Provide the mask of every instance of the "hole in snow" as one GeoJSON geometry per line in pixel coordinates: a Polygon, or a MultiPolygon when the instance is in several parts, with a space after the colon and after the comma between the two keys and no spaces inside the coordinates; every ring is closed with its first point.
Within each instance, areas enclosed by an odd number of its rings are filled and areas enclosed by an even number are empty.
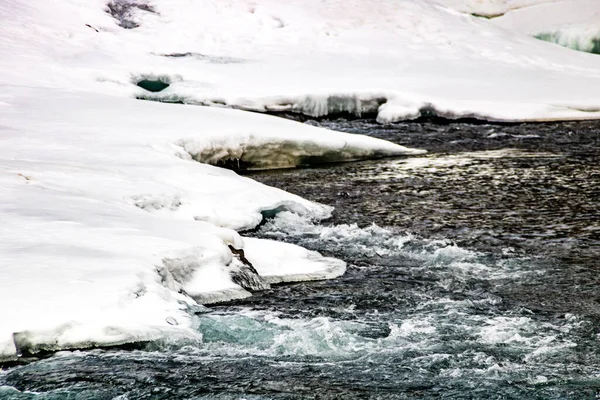
{"type": "Polygon", "coordinates": [[[117,22],[120,27],[127,29],[131,29],[139,27],[139,23],[136,22],[135,17],[135,12],[139,10],[152,13],[156,13],[155,9],[150,5],[146,3],[127,0],[114,0],[107,4],[106,12],[110,14],[117,22]]]}
{"type": "Polygon", "coordinates": [[[289,211],[289,207],[288,206],[284,204],[272,209],[266,209],[261,211],[261,212],[263,219],[266,219],[273,218],[278,214],[285,211],[289,211]]]}
{"type": "Polygon", "coordinates": [[[164,74],[137,74],[139,75],[132,75],[131,82],[137,86],[145,90],[145,92],[139,94],[135,97],[139,99],[169,102],[182,102],[183,97],[172,94],[161,94],[162,98],[157,98],[150,93],[158,93],[163,91],[175,82],[179,82],[183,80],[181,76],[175,75],[172,76],[164,74]]]}
{"type": "Polygon", "coordinates": [[[170,84],[160,79],[153,80],[149,79],[142,79],[136,83],[137,85],[138,86],[148,91],[153,92],[159,92],[165,89],[170,86],[170,84]]]}
{"type": "Polygon", "coordinates": [[[479,18],[488,19],[488,20],[496,18],[501,17],[506,14],[502,13],[491,13],[489,14],[471,13],[472,16],[475,17],[479,18]]]}
{"type": "Polygon", "coordinates": [[[285,24],[282,19],[281,19],[277,17],[272,17],[272,23],[275,28],[284,28],[285,26],[285,24]]]}

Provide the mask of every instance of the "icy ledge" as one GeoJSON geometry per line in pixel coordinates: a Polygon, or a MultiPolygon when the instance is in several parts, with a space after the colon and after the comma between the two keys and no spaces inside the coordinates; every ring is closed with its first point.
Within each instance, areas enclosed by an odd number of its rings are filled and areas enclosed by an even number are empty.
{"type": "MultiPolygon", "coordinates": [[[[165,94],[145,94],[142,99],[172,104],[174,98],[181,104],[225,107],[262,113],[295,113],[317,118],[349,114],[357,117],[372,116],[380,123],[390,123],[427,117],[437,117],[450,120],[471,119],[494,122],[534,122],[600,119],[600,106],[574,101],[563,102],[519,101],[509,102],[484,99],[480,100],[466,100],[443,97],[436,98],[415,94],[401,94],[397,92],[357,92],[326,94],[310,94],[290,96],[207,98],[191,93],[175,84],[167,91],[173,92],[180,91],[179,95],[165,94]]],[[[292,148],[284,143],[277,143],[277,151],[281,150],[281,157],[290,156],[288,160],[279,159],[281,166],[273,159],[267,161],[276,163],[269,165],[261,161],[264,153],[273,149],[269,144],[265,147],[249,143],[243,145],[248,160],[254,162],[257,169],[277,168],[322,162],[339,162],[371,157],[386,156],[387,151],[399,151],[391,148],[385,151],[379,150],[379,154],[366,147],[354,148],[350,145],[344,152],[334,154],[322,149],[316,159],[304,158],[306,154],[301,147],[292,148]]],[[[218,160],[222,154],[210,152],[198,155],[200,160],[207,160],[212,163],[215,155],[218,160]]],[[[419,154],[419,150],[403,149],[402,154],[419,154]]],[[[236,158],[236,151],[224,158],[236,158]]],[[[199,153],[192,151],[194,158],[199,153]]]]}
{"type": "Polygon", "coordinates": [[[237,246],[244,250],[244,258],[250,261],[258,274],[252,277],[252,272],[247,271],[243,273],[252,280],[257,278],[264,282],[247,282],[247,284],[238,284],[231,278],[245,266],[240,259],[227,253],[221,253],[217,256],[225,256],[224,260],[216,260],[196,249],[191,249],[176,256],[163,259],[163,265],[159,267],[158,271],[164,285],[168,288],[177,292],[182,292],[200,304],[213,304],[248,297],[252,294],[247,289],[254,289],[258,290],[268,288],[270,284],[330,279],[343,275],[347,266],[342,260],[322,256],[316,252],[291,244],[269,240],[245,237],[237,246]],[[254,284],[258,287],[250,287],[254,284]]]}
{"type": "Polygon", "coordinates": [[[216,163],[236,158],[259,167],[292,166],[298,161],[328,154],[340,160],[419,153],[384,141],[320,129],[270,116],[234,110],[163,104],[85,93],[3,86],[0,106],[1,134],[0,171],[0,320],[0,361],[15,359],[21,354],[116,345],[160,339],[199,338],[191,326],[191,318],[201,305],[250,295],[246,288],[267,287],[272,283],[331,278],[343,274],[346,264],[289,244],[241,237],[236,231],[255,227],[265,217],[286,211],[314,221],[329,216],[331,208],[259,183],[230,171],[192,160],[216,163]],[[250,267],[242,262],[241,251],[262,277],[249,273],[250,267]]]}
{"type": "MultiPolygon", "coordinates": [[[[11,361],[19,355],[33,355],[70,349],[85,349],[103,347],[110,347],[161,340],[167,342],[200,341],[201,337],[196,332],[189,329],[190,321],[188,315],[178,319],[174,316],[167,316],[162,325],[149,326],[126,323],[105,325],[102,320],[95,323],[71,321],[50,329],[32,329],[12,333],[12,339],[1,342],[0,362],[11,361]]],[[[246,253],[260,275],[268,284],[329,279],[343,275],[347,266],[343,261],[326,257],[292,244],[252,238],[244,238],[246,253]]],[[[191,314],[206,311],[197,304],[213,304],[252,296],[250,292],[232,282],[227,270],[240,264],[231,259],[226,265],[215,263],[206,265],[198,261],[199,254],[193,254],[199,249],[192,249],[187,255],[176,260],[175,267],[170,259],[169,272],[159,271],[167,288],[186,295],[180,297],[180,304],[191,314]],[[164,279],[168,273],[170,280],[164,279]]]]}

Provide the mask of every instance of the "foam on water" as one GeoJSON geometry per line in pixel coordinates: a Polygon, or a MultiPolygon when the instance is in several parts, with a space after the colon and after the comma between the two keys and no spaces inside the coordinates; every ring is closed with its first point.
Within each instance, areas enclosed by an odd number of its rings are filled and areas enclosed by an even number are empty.
{"type": "MultiPolygon", "coordinates": [[[[388,319],[389,334],[384,338],[361,342],[371,355],[378,352],[397,351],[405,346],[421,349],[438,349],[445,344],[447,352],[454,348],[462,348],[468,343],[474,348],[487,349],[500,346],[517,353],[529,365],[521,365],[520,369],[544,369],[544,363],[556,353],[565,356],[577,346],[570,336],[572,332],[583,329],[588,323],[569,313],[560,320],[550,322],[536,318],[526,309],[514,309],[499,315],[493,315],[493,307],[502,304],[502,299],[477,287],[469,289],[469,281],[482,281],[491,286],[495,281],[518,280],[545,273],[544,269],[537,266],[528,258],[516,259],[507,258],[496,260],[474,251],[463,249],[448,241],[420,239],[412,235],[400,233],[374,225],[364,228],[353,225],[329,227],[307,223],[288,213],[283,213],[262,228],[263,234],[286,238],[310,247],[320,243],[336,252],[335,248],[343,248],[344,254],[351,259],[355,256],[380,259],[385,268],[403,268],[399,265],[389,265],[387,259],[407,258],[417,262],[416,266],[411,264],[409,273],[436,276],[436,284],[450,291],[479,291],[478,295],[464,300],[458,300],[446,297],[438,297],[421,303],[408,312],[397,313],[392,311],[382,319],[388,319]]],[[[346,326],[342,325],[351,334],[357,322],[353,321],[346,326]]],[[[476,364],[477,357],[466,356],[476,364]]],[[[461,355],[469,354],[468,350],[461,355]]]]}
{"type": "Polygon", "coordinates": [[[558,380],[557,358],[574,359],[576,345],[571,339],[571,332],[582,329],[585,322],[572,315],[550,322],[536,318],[527,309],[514,309],[501,314],[496,311],[502,304],[502,299],[477,287],[468,289],[471,280],[491,282],[496,280],[525,278],[528,274],[541,274],[544,270],[530,270],[526,260],[503,260],[494,264],[482,254],[461,248],[445,240],[426,240],[373,225],[365,228],[354,225],[330,226],[315,225],[291,213],[283,212],[262,227],[264,236],[283,237],[307,245],[320,243],[329,248],[342,248],[349,259],[355,256],[382,259],[382,269],[403,267],[386,265],[386,259],[408,258],[417,262],[408,268],[412,274],[431,275],[441,290],[481,292],[461,300],[429,292],[424,300],[411,309],[395,309],[358,313],[353,305],[340,311],[346,318],[289,316],[272,310],[227,310],[197,317],[196,326],[202,337],[201,343],[181,343],[179,347],[171,345],[168,350],[190,357],[266,357],[278,363],[283,361],[304,362],[309,359],[322,363],[363,362],[366,358],[380,368],[391,360],[435,372],[436,378],[454,377],[474,380],[481,376],[491,379],[526,379],[531,382],[546,383],[552,374],[558,380]]]}
{"type": "Polygon", "coordinates": [[[282,212],[275,218],[264,225],[261,232],[264,236],[296,242],[310,248],[316,246],[329,249],[342,248],[346,256],[359,255],[363,257],[403,256],[419,262],[421,266],[411,267],[411,271],[420,270],[433,271],[453,279],[466,279],[470,276],[476,276],[481,279],[502,279],[523,277],[529,274],[543,274],[543,269],[525,267],[514,260],[508,259],[494,260],[493,264],[487,264],[491,261],[486,255],[459,247],[450,240],[441,240],[421,239],[409,233],[396,232],[391,229],[382,228],[374,224],[361,229],[357,224],[330,226],[318,225],[289,212],[282,212]]]}

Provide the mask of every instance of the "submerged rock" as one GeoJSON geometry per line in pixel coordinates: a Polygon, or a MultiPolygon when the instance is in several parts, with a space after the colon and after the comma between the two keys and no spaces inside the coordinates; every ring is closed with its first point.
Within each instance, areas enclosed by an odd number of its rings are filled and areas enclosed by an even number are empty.
{"type": "Polygon", "coordinates": [[[270,285],[265,279],[260,276],[250,261],[245,256],[244,249],[236,249],[229,244],[229,248],[236,257],[230,265],[230,274],[233,282],[248,290],[264,290],[270,288],[270,285]]]}

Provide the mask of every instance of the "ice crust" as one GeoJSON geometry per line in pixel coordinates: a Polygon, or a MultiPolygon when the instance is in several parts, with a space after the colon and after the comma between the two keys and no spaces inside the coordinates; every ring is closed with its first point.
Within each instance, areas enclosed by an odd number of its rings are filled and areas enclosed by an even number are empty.
{"type": "Polygon", "coordinates": [[[315,252],[307,250],[301,247],[281,242],[274,242],[266,240],[253,238],[245,238],[245,247],[247,258],[255,261],[258,273],[270,283],[275,283],[329,279],[343,275],[347,265],[340,260],[322,256],[315,252]],[[305,261],[311,259],[311,264],[305,261]]]}
{"type": "Polygon", "coordinates": [[[420,153],[385,141],[334,132],[226,107],[263,112],[289,111],[320,117],[331,113],[375,114],[381,123],[433,113],[447,118],[472,117],[496,120],[536,120],[600,118],[600,58],[575,52],[507,30],[433,1],[394,0],[375,2],[357,0],[233,1],[153,0],[149,10],[121,2],[127,18],[113,17],[104,0],[16,0],[0,4],[0,307],[0,360],[13,359],[20,353],[110,345],[191,335],[190,312],[197,302],[214,302],[249,295],[226,274],[239,265],[228,246],[245,250],[257,270],[269,283],[334,277],[344,272],[344,263],[287,244],[243,238],[235,231],[253,228],[266,216],[287,210],[307,219],[325,218],[332,210],[208,164],[239,164],[251,168],[280,168],[310,163],[420,153]],[[143,80],[159,80],[170,85],[157,93],[136,86],[143,80]],[[164,104],[135,98],[190,104],[164,104]]]}

